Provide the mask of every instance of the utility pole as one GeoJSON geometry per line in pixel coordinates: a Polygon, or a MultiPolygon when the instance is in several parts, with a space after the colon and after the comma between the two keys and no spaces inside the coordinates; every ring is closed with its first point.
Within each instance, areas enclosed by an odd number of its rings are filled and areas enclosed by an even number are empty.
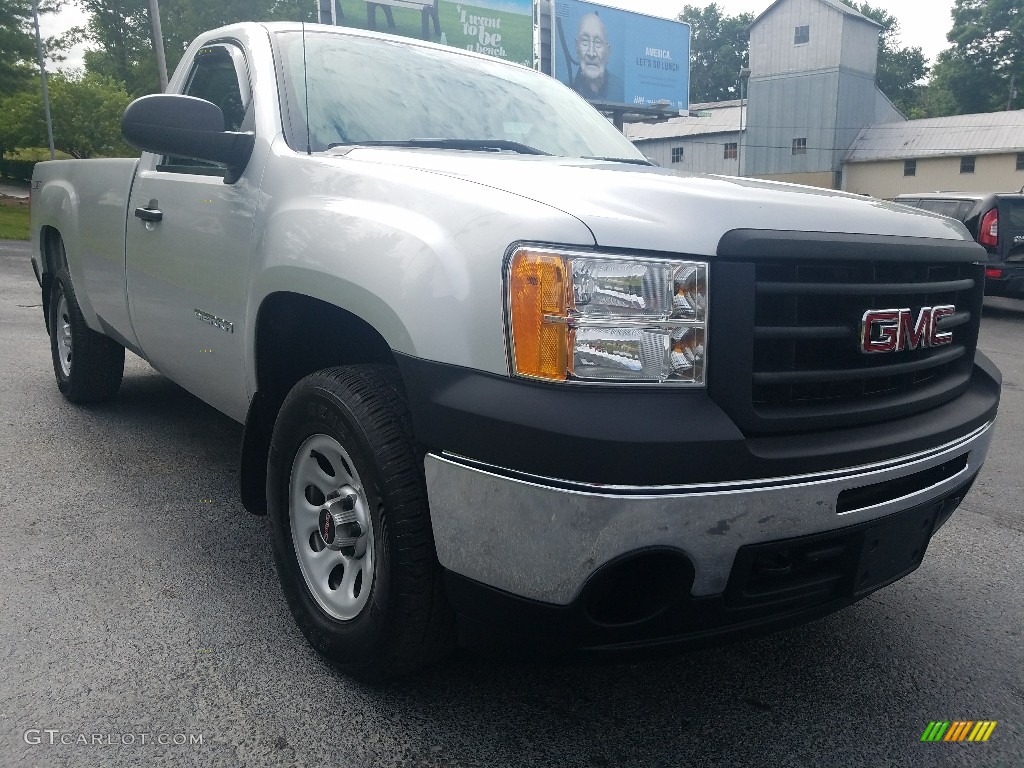
{"type": "Polygon", "coordinates": [[[156,54],[158,73],[160,84],[161,92],[167,91],[168,80],[166,63],[158,4],[158,0],[149,0],[149,12],[152,28],[154,49],[156,54]]]}
{"type": "Polygon", "coordinates": [[[1007,104],[1006,111],[1011,111],[1012,104],[1014,99],[1016,95],[1015,82],[1015,72],[1011,77],[1008,100],[1007,104]]]}
{"type": "Polygon", "coordinates": [[[42,93],[47,131],[48,142],[51,160],[56,159],[47,82],[44,57],[39,25],[38,8],[38,0],[33,0],[33,15],[37,49],[38,62],[41,76],[42,93]]]}
{"type": "Polygon", "coordinates": [[[739,72],[740,119],[739,124],[739,131],[737,147],[738,176],[743,176],[742,155],[742,150],[744,138],[744,100],[745,90],[744,86],[749,83],[749,78],[751,73],[749,68],[743,67],[739,72]]]}

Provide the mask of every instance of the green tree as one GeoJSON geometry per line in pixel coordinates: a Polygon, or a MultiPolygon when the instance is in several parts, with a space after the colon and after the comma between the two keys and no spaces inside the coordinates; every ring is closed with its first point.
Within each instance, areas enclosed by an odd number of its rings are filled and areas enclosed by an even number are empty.
{"type": "Polygon", "coordinates": [[[924,88],[921,82],[929,72],[921,47],[899,47],[900,26],[898,20],[882,8],[873,6],[866,2],[858,4],[849,0],[842,0],[846,4],[882,26],[879,34],[876,85],[903,114],[910,115],[920,107],[924,88]]]}
{"type": "Polygon", "coordinates": [[[157,91],[159,87],[153,50],[147,0],[76,0],[76,4],[89,15],[84,32],[85,38],[95,46],[87,50],[84,57],[87,71],[112,78],[120,82],[129,94],[136,96],[157,91]]]}
{"type": "MultiPolygon", "coordinates": [[[[147,0],[74,0],[89,16],[83,35],[95,46],[87,50],[84,58],[87,71],[105,75],[121,82],[129,94],[135,96],[158,91],[159,87],[147,0]]],[[[160,4],[161,23],[169,75],[173,71],[189,43],[202,32],[227,24],[244,21],[294,20],[314,21],[315,3],[302,0],[164,0],[160,4]]]]}
{"type": "Polygon", "coordinates": [[[165,0],[161,5],[161,18],[167,51],[169,70],[175,66],[190,42],[203,32],[228,24],[249,21],[299,21],[314,22],[316,18],[316,3],[305,0],[219,0],[215,3],[204,0],[165,0]]]}
{"type": "Polygon", "coordinates": [[[964,114],[1024,108],[1024,15],[1019,0],[956,0],[952,12],[952,28],[946,37],[953,45],[941,53],[934,68],[927,99],[931,117],[946,114],[964,114]]]}
{"type": "Polygon", "coordinates": [[[932,69],[928,84],[923,93],[919,111],[914,117],[937,117],[968,113],[988,111],[990,94],[985,90],[992,86],[985,81],[992,79],[992,73],[978,70],[960,56],[955,48],[949,48],[940,52],[932,69]]]}
{"type": "MultiPolygon", "coordinates": [[[[120,118],[130,99],[119,83],[110,78],[93,73],[68,75],[64,73],[56,73],[48,78],[55,148],[77,158],[97,156],[130,156],[139,154],[124,143],[120,130],[120,118]]],[[[37,78],[34,87],[0,98],[0,146],[9,148],[46,146],[47,140],[41,93],[37,78]]]]}
{"type": "Polygon", "coordinates": [[[31,28],[31,3],[27,0],[0,0],[0,94],[10,93],[26,86],[32,77],[30,63],[35,57],[36,51],[31,28]]]}
{"type": "Polygon", "coordinates": [[[753,14],[746,13],[735,16],[726,16],[716,2],[704,7],[686,5],[678,16],[679,20],[689,23],[691,28],[690,51],[690,101],[694,103],[721,101],[738,98],[739,71],[748,64],[749,42],[748,29],[754,18],[753,14]]]}

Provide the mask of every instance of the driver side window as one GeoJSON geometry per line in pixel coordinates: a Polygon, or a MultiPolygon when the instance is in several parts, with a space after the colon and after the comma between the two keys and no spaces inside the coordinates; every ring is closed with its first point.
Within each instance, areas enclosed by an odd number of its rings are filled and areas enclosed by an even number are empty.
{"type": "MultiPolygon", "coordinates": [[[[205,46],[196,55],[184,94],[206,100],[218,106],[224,115],[225,131],[243,131],[252,129],[252,102],[244,56],[238,47],[228,43],[205,46]]],[[[165,156],[156,170],[207,175],[223,175],[225,168],[223,164],[188,158],[165,156]]]]}

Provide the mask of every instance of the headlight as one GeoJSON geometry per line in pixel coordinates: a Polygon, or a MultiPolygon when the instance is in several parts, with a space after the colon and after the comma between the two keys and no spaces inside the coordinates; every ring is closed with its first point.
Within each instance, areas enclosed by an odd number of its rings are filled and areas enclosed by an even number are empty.
{"type": "Polygon", "coordinates": [[[506,275],[511,360],[514,374],[553,381],[660,383],[703,386],[705,381],[708,291],[707,262],[598,256],[591,254],[524,248],[514,251],[506,275]]]}

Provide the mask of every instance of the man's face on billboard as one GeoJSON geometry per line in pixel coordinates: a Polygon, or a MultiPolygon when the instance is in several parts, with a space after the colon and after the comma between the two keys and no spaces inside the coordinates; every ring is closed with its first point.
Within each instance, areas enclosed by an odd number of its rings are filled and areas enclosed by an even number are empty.
{"type": "Polygon", "coordinates": [[[580,65],[580,73],[583,78],[591,82],[591,87],[595,90],[599,89],[604,79],[609,52],[606,29],[602,20],[595,14],[590,13],[581,17],[576,38],[577,54],[580,65]]]}

